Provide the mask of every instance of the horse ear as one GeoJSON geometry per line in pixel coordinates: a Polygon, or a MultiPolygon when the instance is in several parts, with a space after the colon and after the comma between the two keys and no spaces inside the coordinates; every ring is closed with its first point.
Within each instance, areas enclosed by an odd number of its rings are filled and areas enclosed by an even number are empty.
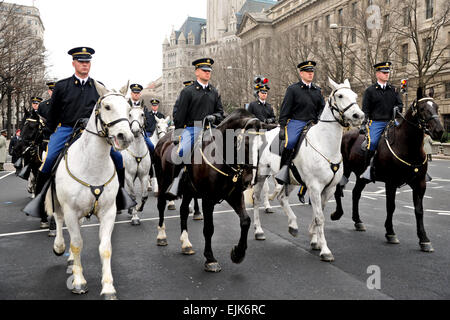
{"type": "Polygon", "coordinates": [[[338,84],[335,82],[329,77],[328,79],[330,84],[331,88],[334,90],[338,88],[338,84]]]}
{"type": "Polygon", "coordinates": [[[351,87],[350,83],[348,79],[345,79],[344,84],[346,87],[351,88],[351,87]]]}
{"type": "Polygon", "coordinates": [[[101,97],[105,95],[109,92],[107,88],[106,90],[106,87],[98,82],[94,80],[94,82],[96,89],[98,93],[101,97]]]}
{"type": "Polygon", "coordinates": [[[418,100],[422,99],[424,95],[423,90],[423,88],[422,87],[418,87],[417,92],[417,100],[418,100]]]}
{"type": "Polygon", "coordinates": [[[126,84],[127,85],[125,85],[120,89],[120,93],[125,96],[127,94],[130,80],[128,80],[126,84]]]}

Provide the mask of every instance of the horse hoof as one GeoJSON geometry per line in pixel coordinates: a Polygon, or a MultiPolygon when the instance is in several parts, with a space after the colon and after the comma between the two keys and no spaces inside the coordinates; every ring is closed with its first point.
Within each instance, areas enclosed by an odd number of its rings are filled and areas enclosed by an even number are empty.
{"type": "Polygon", "coordinates": [[[255,233],[255,239],[258,240],[265,240],[266,238],[264,234],[265,233],[255,233]]]}
{"type": "Polygon", "coordinates": [[[109,294],[103,294],[102,296],[103,300],[118,300],[117,295],[115,293],[111,293],[109,294]]]}
{"type": "Polygon", "coordinates": [[[40,229],[45,229],[49,228],[49,223],[47,222],[40,222],[40,229]]]}
{"type": "Polygon", "coordinates": [[[399,244],[400,242],[395,234],[393,235],[387,235],[386,233],[386,238],[388,243],[391,244],[399,244]]]}
{"type": "Polygon", "coordinates": [[[244,254],[238,254],[238,251],[236,245],[231,251],[230,255],[231,257],[232,262],[238,264],[242,262],[244,260],[245,256],[245,252],[244,250],[244,254]]]}
{"type": "Polygon", "coordinates": [[[168,244],[167,239],[157,239],[157,245],[160,246],[167,246],[168,244]]]}
{"type": "Polygon", "coordinates": [[[268,214],[274,213],[274,210],[270,207],[269,207],[265,209],[265,213],[268,214]]]}
{"type": "Polygon", "coordinates": [[[62,256],[64,254],[65,250],[64,250],[60,253],[55,250],[55,248],[53,248],[53,253],[57,256],[62,256]]]}
{"type": "Polygon", "coordinates": [[[140,225],[141,224],[139,219],[134,219],[132,220],[131,221],[131,225],[136,226],[140,225]]]}
{"type": "Polygon", "coordinates": [[[205,270],[207,272],[211,272],[216,273],[221,271],[221,268],[218,262],[213,262],[209,263],[205,263],[204,271],[205,270]]]}
{"type": "Polygon", "coordinates": [[[330,253],[326,254],[321,254],[320,257],[321,261],[327,262],[331,262],[334,261],[334,256],[330,253]]]}
{"type": "Polygon", "coordinates": [[[198,220],[203,220],[203,216],[202,213],[194,213],[193,217],[193,221],[194,220],[200,221],[198,220]]]}
{"type": "Polygon", "coordinates": [[[195,251],[191,248],[193,247],[185,247],[183,248],[182,249],[182,254],[187,255],[191,255],[195,254],[195,251]]]}
{"type": "Polygon", "coordinates": [[[421,248],[421,251],[426,252],[434,252],[434,248],[432,247],[431,242],[427,242],[425,243],[419,243],[421,248]]]}
{"type": "Polygon", "coordinates": [[[365,232],[366,230],[365,226],[362,222],[360,223],[356,223],[354,224],[355,228],[355,230],[361,232],[365,232]]]}
{"type": "Polygon", "coordinates": [[[311,249],[315,251],[321,250],[321,249],[318,244],[319,243],[310,243],[311,249]]]}
{"type": "Polygon", "coordinates": [[[49,230],[48,237],[56,237],[56,230],[49,230]]]}
{"type": "Polygon", "coordinates": [[[173,204],[169,205],[168,205],[167,209],[170,210],[176,210],[176,206],[173,204]]]}
{"type": "Polygon", "coordinates": [[[87,284],[81,284],[83,285],[78,285],[74,286],[74,287],[71,291],[73,292],[71,293],[82,295],[80,294],[84,294],[88,292],[88,289],[87,284]]]}
{"type": "Polygon", "coordinates": [[[293,237],[297,237],[298,235],[298,229],[295,229],[291,227],[289,227],[289,232],[293,237]]]}
{"type": "Polygon", "coordinates": [[[342,216],[342,214],[338,214],[336,211],[334,212],[330,215],[331,220],[334,221],[338,221],[342,216]]]}
{"type": "Polygon", "coordinates": [[[129,207],[128,212],[129,215],[133,215],[133,210],[134,209],[130,208],[129,207]]]}

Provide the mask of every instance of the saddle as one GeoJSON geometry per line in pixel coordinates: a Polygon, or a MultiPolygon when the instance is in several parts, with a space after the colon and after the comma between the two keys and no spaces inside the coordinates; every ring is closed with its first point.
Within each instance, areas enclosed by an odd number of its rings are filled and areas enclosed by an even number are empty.
{"type": "MultiPolygon", "coordinates": [[[[295,147],[294,150],[293,159],[298,153],[301,145],[306,136],[307,132],[315,125],[318,123],[313,120],[310,120],[305,126],[302,130],[302,131],[295,147]]],[[[269,150],[273,153],[279,156],[281,156],[285,148],[285,140],[274,139],[271,146],[269,150]]]]}

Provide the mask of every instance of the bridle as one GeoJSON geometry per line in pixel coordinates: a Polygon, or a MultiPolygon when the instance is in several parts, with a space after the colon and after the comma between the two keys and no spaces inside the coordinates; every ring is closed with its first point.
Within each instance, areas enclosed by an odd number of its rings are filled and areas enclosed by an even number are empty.
{"type": "Polygon", "coordinates": [[[352,89],[349,87],[342,87],[337,89],[333,90],[329,97],[328,102],[328,107],[331,109],[333,117],[335,118],[335,121],[324,120],[320,120],[318,121],[325,122],[338,122],[341,126],[345,127],[349,127],[351,125],[345,120],[344,119],[344,113],[349,110],[352,106],[357,104],[357,102],[353,102],[347,106],[342,110],[340,110],[336,103],[335,95],[339,89],[352,89]],[[336,117],[335,113],[333,112],[338,112],[340,118],[336,117]]]}
{"type": "Polygon", "coordinates": [[[125,121],[130,125],[128,118],[120,118],[108,123],[104,122],[101,116],[100,110],[102,101],[106,98],[112,96],[120,96],[125,99],[124,95],[117,93],[108,93],[101,97],[99,99],[96,104],[95,109],[95,120],[96,128],[97,132],[95,132],[85,129],[87,132],[98,136],[102,138],[105,138],[110,145],[113,146],[113,137],[109,135],[109,129],[113,126],[120,122],[125,121]],[[101,130],[99,130],[98,126],[99,122],[101,130]]]}
{"type": "MultiPolygon", "coordinates": [[[[430,121],[435,119],[439,119],[439,115],[436,114],[432,115],[426,119],[424,119],[419,115],[417,118],[417,124],[406,119],[401,113],[397,111],[397,115],[398,114],[409,124],[429,134],[431,133],[428,130],[427,126],[430,121]]],[[[417,104],[421,102],[428,101],[432,101],[434,104],[434,99],[430,97],[426,97],[418,100],[414,100],[413,104],[411,105],[412,115],[415,118],[418,113],[417,104]]]]}

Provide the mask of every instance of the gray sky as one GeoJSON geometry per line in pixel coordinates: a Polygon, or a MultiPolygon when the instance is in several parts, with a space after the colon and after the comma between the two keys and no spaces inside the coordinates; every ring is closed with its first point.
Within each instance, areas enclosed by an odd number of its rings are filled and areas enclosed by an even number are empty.
{"type": "MultiPolygon", "coordinates": [[[[58,79],[66,78],[73,74],[72,59],[67,53],[69,49],[79,46],[90,46],[96,51],[92,61],[91,75],[94,79],[102,81],[109,88],[118,89],[129,80],[133,83],[139,83],[145,86],[162,75],[162,44],[165,37],[169,35],[173,26],[177,31],[188,16],[206,18],[206,0],[134,0],[130,1],[116,0],[111,1],[101,0],[36,0],[35,5],[40,11],[41,16],[45,29],[45,45],[48,52],[48,58],[47,65],[53,65],[48,70],[49,76],[58,79]]],[[[33,5],[33,0],[7,0],[5,1],[25,5],[33,5]]]]}

